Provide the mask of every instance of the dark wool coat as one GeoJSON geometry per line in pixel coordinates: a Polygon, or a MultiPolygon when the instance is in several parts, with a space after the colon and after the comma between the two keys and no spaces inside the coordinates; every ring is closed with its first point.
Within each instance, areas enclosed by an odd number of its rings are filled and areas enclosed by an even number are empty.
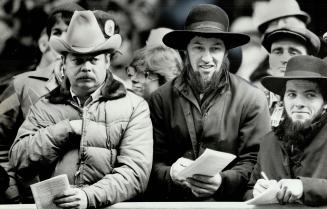
{"type": "Polygon", "coordinates": [[[180,157],[186,157],[192,159],[196,158],[207,148],[235,154],[237,158],[226,170],[221,173],[222,179],[222,184],[216,193],[214,199],[220,201],[239,200],[242,196],[254,165],[259,147],[260,138],[270,130],[270,120],[267,102],[264,94],[258,89],[254,87],[239,77],[224,71],[225,79],[220,84],[217,89],[207,96],[207,100],[200,105],[194,95],[192,90],[189,85],[185,83],[185,79],[182,75],[161,87],[157,91],[153,93],[149,103],[150,107],[151,117],[154,128],[154,161],[151,184],[148,192],[156,195],[156,200],[181,201],[197,200],[189,189],[182,188],[174,184],[170,176],[170,169],[172,164],[180,157]]]}
{"type": "Polygon", "coordinates": [[[249,199],[253,197],[253,187],[258,179],[262,178],[259,172],[264,171],[269,179],[274,179],[278,181],[282,179],[290,179],[299,178],[303,184],[303,196],[302,200],[304,204],[314,206],[327,205],[327,129],[326,118],[321,129],[308,145],[301,151],[291,157],[289,153],[287,152],[285,144],[273,131],[264,136],[260,148],[258,155],[258,160],[250,179],[248,186],[248,190],[245,195],[245,199],[249,199]]]}

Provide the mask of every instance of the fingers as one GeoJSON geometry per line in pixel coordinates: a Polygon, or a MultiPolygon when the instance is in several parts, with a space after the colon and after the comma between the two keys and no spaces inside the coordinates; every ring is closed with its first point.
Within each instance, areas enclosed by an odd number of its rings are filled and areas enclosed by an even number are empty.
{"type": "Polygon", "coordinates": [[[277,196],[276,195],[278,202],[279,200],[279,203],[283,205],[284,203],[284,197],[286,192],[286,188],[285,187],[281,187],[280,191],[278,191],[277,196]]]}
{"type": "Polygon", "coordinates": [[[206,182],[200,181],[196,180],[198,179],[192,178],[187,178],[187,181],[190,185],[191,189],[194,188],[200,188],[204,190],[215,191],[216,191],[215,186],[206,182]]]}
{"type": "Polygon", "coordinates": [[[80,204],[79,202],[69,202],[67,203],[57,204],[58,207],[63,208],[79,208],[80,204]]]}
{"type": "Polygon", "coordinates": [[[212,177],[201,175],[195,175],[190,178],[187,178],[187,182],[189,183],[189,187],[194,195],[197,197],[208,197],[213,195],[218,189],[221,183],[221,179],[220,174],[215,175],[217,176],[212,177]]]}
{"type": "Polygon", "coordinates": [[[271,186],[274,184],[278,183],[277,182],[273,180],[258,179],[255,185],[254,186],[253,194],[254,196],[264,192],[265,191],[271,186]]]}
{"type": "Polygon", "coordinates": [[[280,180],[278,184],[279,184],[280,190],[277,195],[277,197],[278,201],[282,204],[288,203],[292,203],[297,201],[300,200],[303,195],[303,185],[301,180],[297,179],[283,179],[281,180],[280,180]]]}
{"type": "Polygon", "coordinates": [[[56,201],[61,199],[64,198],[72,196],[77,194],[77,191],[73,189],[68,189],[63,192],[58,194],[54,197],[54,201],[55,199],[56,201]]]}
{"type": "Polygon", "coordinates": [[[63,192],[63,193],[56,195],[53,201],[58,207],[65,208],[71,208],[78,207],[80,206],[80,202],[81,198],[77,195],[78,193],[78,191],[74,189],[68,189],[63,192]]]}
{"type": "Polygon", "coordinates": [[[199,198],[202,197],[209,197],[213,194],[207,190],[196,187],[192,187],[191,185],[191,190],[194,195],[199,198]]]}

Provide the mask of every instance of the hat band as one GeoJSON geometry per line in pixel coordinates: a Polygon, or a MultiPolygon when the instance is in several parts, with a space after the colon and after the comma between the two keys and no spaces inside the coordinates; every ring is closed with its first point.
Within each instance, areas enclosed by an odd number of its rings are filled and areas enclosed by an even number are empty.
{"type": "Polygon", "coordinates": [[[226,30],[227,32],[227,28],[222,24],[216,22],[210,21],[203,21],[199,22],[193,23],[189,25],[184,29],[188,30],[192,30],[207,29],[212,29],[225,32],[226,30]]]}
{"type": "Polygon", "coordinates": [[[321,77],[322,75],[318,73],[305,71],[301,71],[297,70],[299,71],[293,71],[287,72],[286,70],[285,76],[293,76],[308,77],[321,77]]]}

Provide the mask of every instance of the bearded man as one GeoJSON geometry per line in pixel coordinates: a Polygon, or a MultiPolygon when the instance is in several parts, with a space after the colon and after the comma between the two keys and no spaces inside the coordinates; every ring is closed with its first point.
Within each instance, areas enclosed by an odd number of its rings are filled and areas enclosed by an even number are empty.
{"type": "Polygon", "coordinates": [[[218,200],[218,201],[239,200],[242,196],[254,165],[259,147],[259,139],[270,130],[270,120],[267,102],[263,93],[249,84],[241,78],[228,72],[229,64],[227,57],[229,49],[245,44],[249,41],[249,36],[242,34],[228,32],[229,19],[226,13],[220,8],[214,5],[202,4],[193,8],[186,21],[185,30],[172,31],[164,36],[163,41],[169,47],[186,52],[186,60],[185,67],[181,75],[160,87],[151,97],[149,102],[152,122],[154,127],[154,160],[152,178],[149,188],[151,194],[156,194],[156,200],[183,201],[218,200]],[[185,158],[194,160],[202,154],[206,148],[235,154],[237,158],[228,168],[212,177],[201,175],[195,175],[185,180],[180,179],[177,174],[183,169],[188,162],[185,158]]]}
{"type": "Polygon", "coordinates": [[[327,205],[327,142],[326,138],[327,130],[327,116],[326,112],[327,106],[327,89],[325,84],[327,80],[327,64],[320,59],[312,56],[307,56],[301,55],[290,59],[286,67],[285,76],[267,76],[262,81],[263,86],[274,93],[278,94],[282,98],[284,105],[285,118],[277,128],[263,137],[258,156],[257,163],[252,174],[245,197],[247,199],[262,193],[271,186],[277,183],[279,190],[275,198],[282,204],[296,202],[314,206],[327,205]],[[262,171],[266,174],[267,178],[272,180],[261,179],[260,174],[262,171]]]}

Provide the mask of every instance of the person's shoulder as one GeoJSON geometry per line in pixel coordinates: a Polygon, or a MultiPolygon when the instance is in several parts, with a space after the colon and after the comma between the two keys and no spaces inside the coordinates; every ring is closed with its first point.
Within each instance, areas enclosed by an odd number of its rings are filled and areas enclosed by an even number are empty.
{"type": "Polygon", "coordinates": [[[253,98],[253,97],[255,98],[256,97],[265,98],[265,95],[263,91],[253,84],[241,77],[237,75],[230,73],[229,74],[229,75],[231,86],[237,92],[241,92],[242,95],[253,98]]]}
{"type": "Polygon", "coordinates": [[[273,130],[271,130],[262,137],[261,145],[267,146],[268,147],[272,147],[270,146],[278,142],[278,138],[276,134],[273,130]]]}
{"type": "Polygon", "coordinates": [[[127,104],[131,104],[132,106],[136,106],[143,103],[147,103],[145,99],[142,97],[134,93],[132,90],[128,89],[126,91],[126,96],[121,98],[123,102],[121,103],[127,104]]]}
{"type": "Polygon", "coordinates": [[[26,83],[21,81],[26,81],[27,78],[35,72],[33,71],[29,71],[27,72],[21,73],[14,76],[13,81],[15,84],[23,84],[26,83]]]}
{"type": "Polygon", "coordinates": [[[162,97],[166,97],[170,95],[171,94],[177,79],[179,78],[174,78],[174,79],[167,82],[162,85],[151,94],[151,97],[158,97],[158,96],[162,97]]]}

